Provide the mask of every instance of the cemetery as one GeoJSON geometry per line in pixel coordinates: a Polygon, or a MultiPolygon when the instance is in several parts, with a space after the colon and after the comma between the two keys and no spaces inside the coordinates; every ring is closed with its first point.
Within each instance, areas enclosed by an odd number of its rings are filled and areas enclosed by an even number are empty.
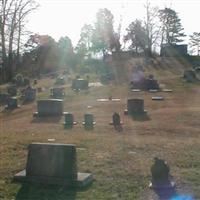
{"type": "MultiPolygon", "coordinates": [[[[37,94],[36,100],[28,104],[22,105],[20,109],[12,109],[10,114],[0,112],[0,117],[3,124],[1,138],[4,142],[2,146],[2,153],[3,159],[0,168],[1,179],[0,187],[14,188],[14,194],[21,195],[35,195],[31,193],[21,192],[20,188],[25,184],[34,189],[36,193],[44,192],[47,197],[52,189],[48,189],[52,184],[58,187],[65,184],[66,190],[69,186],[68,182],[78,185],[76,189],[69,192],[73,197],[74,193],[81,199],[95,198],[97,193],[104,199],[110,198],[115,199],[120,195],[127,199],[146,199],[150,197],[156,199],[173,194],[190,194],[199,197],[200,193],[198,179],[199,163],[199,123],[200,111],[198,106],[200,94],[193,91],[198,91],[198,83],[193,83],[190,87],[180,77],[181,73],[177,69],[175,77],[173,70],[161,75],[153,67],[146,72],[154,74],[159,78],[159,82],[163,84],[158,92],[154,91],[130,91],[128,81],[124,84],[115,83],[98,87],[92,86],[89,93],[82,92],[74,93],[71,89],[71,83],[64,85],[66,94],[62,99],[49,98],[49,89],[43,90],[37,94]],[[160,173],[156,166],[152,173],[152,168],[155,164],[154,156],[167,161],[173,178],[169,174],[166,179],[167,186],[160,183],[156,184],[156,173],[160,173]],[[77,160],[75,155],[69,154],[67,149],[76,147],[70,144],[76,144],[77,160]],[[66,152],[66,162],[58,160],[57,154],[64,156],[66,152]],[[79,192],[79,188],[89,185],[88,189],[83,192],[79,192]],[[47,185],[46,188],[31,186],[33,184],[47,185]],[[72,174],[68,174],[72,169],[70,163],[74,162],[74,170],[72,174]],[[150,120],[143,120],[142,116],[148,116],[150,120]],[[106,188],[111,188],[112,192],[106,193],[106,188]],[[33,118],[37,118],[37,123],[32,123],[33,118]],[[186,173],[185,172],[190,166],[194,167],[186,173]],[[58,117],[57,121],[53,122],[54,117],[58,117]],[[75,178],[66,178],[72,175],[75,178]],[[67,160],[74,158],[73,162],[67,160]]],[[[48,85],[50,89],[54,87],[54,80],[46,78],[42,80],[38,80],[37,87],[46,88],[48,85]]],[[[16,97],[11,97],[13,102],[8,105],[17,108],[20,102],[16,104],[16,97]]],[[[27,98],[33,95],[26,94],[27,98]]],[[[7,194],[3,190],[3,195],[7,194]]]]}
{"type": "MultiPolygon", "coordinates": [[[[71,1],[50,1],[28,0],[5,0],[0,2],[0,155],[0,200],[200,200],[200,75],[199,71],[200,61],[200,33],[192,29],[192,22],[190,33],[184,32],[179,15],[174,9],[180,6],[176,1],[163,3],[159,5],[157,1],[128,1],[119,3],[109,1],[71,1]],[[39,11],[43,16],[37,14],[29,18],[29,14],[39,11]],[[143,14],[139,19],[136,13],[143,14]],[[90,18],[91,23],[83,21],[90,18]],[[90,16],[96,12],[93,20],[90,16]],[[35,28],[31,26],[34,20],[35,28]],[[80,17],[83,12],[85,17],[80,17]],[[116,13],[112,14],[115,9],[116,13]]],[[[189,15],[198,18],[199,14],[197,9],[199,2],[193,3],[186,0],[178,10],[190,23],[186,10],[192,11],[189,15]],[[184,12],[180,11],[183,6],[184,12]]]]}

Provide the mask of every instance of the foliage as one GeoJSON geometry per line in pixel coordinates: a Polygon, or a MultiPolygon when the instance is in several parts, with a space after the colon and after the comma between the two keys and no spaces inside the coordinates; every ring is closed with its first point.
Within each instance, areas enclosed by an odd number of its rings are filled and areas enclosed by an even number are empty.
{"type": "Polygon", "coordinates": [[[176,11],[171,9],[172,8],[164,8],[166,9],[159,10],[159,17],[162,24],[162,41],[167,43],[168,44],[175,44],[183,41],[184,40],[180,38],[187,36],[183,33],[183,31],[184,29],[181,24],[181,20],[178,16],[178,15],[176,11]]]}
{"type": "Polygon", "coordinates": [[[90,58],[92,43],[92,38],[94,30],[93,26],[89,24],[86,24],[82,27],[81,31],[80,38],[76,47],[77,54],[82,57],[89,56],[90,58]]]}
{"type": "Polygon", "coordinates": [[[195,52],[196,50],[198,57],[200,54],[200,32],[194,32],[192,33],[194,34],[190,35],[190,45],[194,50],[195,52]]]}
{"type": "Polygon", "coordinates": [[[111,51],[119,51],[121,46],[120,44],[118,35],[114,32],[113,24],[114,20],[114,17],[110,10],[109,10],[105,8],[103,9],[99,9],[99,10],[96,15],[96,22],[94,27],[94,31],[92,39],[92,50],[97,53],[100,52],[102,52],[104,56],[106,52],[111,51]]]}
{"type": "Polygon", "coordinates": [[[125,35],[124,40],[125,42],[130,41],[131,43],[129,47],[130,49],[134,49],[136,52],[137,54],[140,51],[145,49],[146,43],[146,34],[144,26],[142,25],[142,21],[137,19],[133,22],[131,22],[126,30],[127,30],[127,34],[125,35]]]}

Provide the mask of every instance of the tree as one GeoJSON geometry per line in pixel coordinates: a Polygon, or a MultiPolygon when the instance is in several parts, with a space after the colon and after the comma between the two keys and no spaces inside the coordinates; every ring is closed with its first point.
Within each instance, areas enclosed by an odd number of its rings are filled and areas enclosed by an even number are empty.
{"type": "Polygon", "coordinates": [[[193,32],[192,36],[191,34],[190,37],[190,45],[194,50],[195,51],[196,51],[198,56],[200,56],[200,32],[193,32]]]}
{"type": "Polygon", "coordinates": [[[156,7],[152,7],[149,1],[147,0],[145,5],[144,6],[146,10],[146,19],[144,20],[146,35],[146,49],[148,53],[148,55],[151,55],[152,53],[152,48],[156,43],[159,38],[160,30],[160,26],[158,22],[159,22],[158,15],[158,8],[156,7]]]}
{"type": "Polygon", "coordinates": [[[88,56],[89,56],[91,52],[92,44],[92,39],[94,30],[93,26],[89,24],[85,24],[82,28],[81,31],[80,38],[76,47],[76,50],[79,56],[80,55],[81,57],[88,56]]]}
{"type": "Polygon", "coordinates": [[[71,40],[68,36],[64,36],[66,37],[61,37],[58,42],[58,46],[60,51],[60,56],[61,64],[64,65],[71,65],[72,63],[72,61],[74,57],[74,53],[73,46],[71,40]]]}
{"type": "Polygon", "coordinates": [[[127,42],[127,41],[131,41],[131,43],[129,47],[130,49],[134,49],[136,53],[138,53],[145,50],[146,42],[146,33],[145,28],[142,24],[142,21],[137,19],[129,25],[127,29],[126,28],[127,33],[124,37],[124,41],[127,42]]]}
{"type": "Polygon", "coordinates": [[[161,45],[164,43],[171,44],[175,44],[183,41],[182,37],[184,37],[186,36],[183,32],[184,29],[181,24],[181,20],[178,16],[176,12],[170,8],[164,8],[166,9],[159,10],[159,17],[162,24],[162,34],[161,45]]]}
{"type": "Polygon", "coordinates": [[[58,65],[60,57],[59,56],[59,49],[57,44],[53,38],[51,36],[47,35],[42,35],[34,34],[36,35],[31,35],[29,39],[25,45],[26,47],[26,53],[24,54],[28,61],[28,62],[32,62],[33,64],[34,69],[32,69],[32,72],[39,76],[42,71],[51,71],[55,70],[58,65]]]}
{"type": "Polygon", "coordinates": [[[92,50],[95,52],[102,52],[104,56],[106,52],[111,51],[118,51],[120,48],[119,38],[115,32],[114,33],[113,23],[114,18],[110,10],[109,10],[105,8],[103,9],[99,9],[99,10],[96,15],[97,20],[95,24],[94,29],[92,40],[92,50]]]}
{"type": "Polygon", "coordinates": [[[2,53],[3,67],[2,65],[3,73],[3,77],[4,81],[8,80],[12,80],[11,79],[13,75],[13,56],[15,50],[17,53],[17,57],[19,57],[20,46],[22,29],[23,29],[25,20],[28,14],[29,14],[35,9],[38,7],[34,0],[1,0],[0,5],[0,31],[1,39],[2,53]]]}

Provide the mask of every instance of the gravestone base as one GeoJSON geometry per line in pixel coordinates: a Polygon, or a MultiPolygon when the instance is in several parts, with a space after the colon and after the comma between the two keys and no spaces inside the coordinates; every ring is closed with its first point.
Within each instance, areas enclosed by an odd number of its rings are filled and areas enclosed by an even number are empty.
{"type": "Polygon", "coordinates": [[[135,112],[129,113],[127,109],[124,110],[124,115],[137,116],[147,116],[147,110],[145,110],[141,112],[135,112]]]}
{"type": "Polygon", "coordinates": [[[77,125],[77,122],[75,121],[74,120],[72,124],[66,123],[64,122],[63,124],[65,129],[69,129],[73,127],[75,125],[77,125]]]}
{"type": "Polygon", "coordinates": [[[153,184],[151,181],[149,184],[149,188],[152,189],[162,189],[175,188],[175,182],[171,181],[168,181],[168,182],[161,184],[153,184]]]}
{"type": "Polygon", "coordinates": [[[60,115],[46,114],[42,114],[38,112],[34,112],[33,115],[34,118],[45,117],[58,117],[66,114],[68,112],[64,112],[60,115]]]}
{"type": "Polygon", "coordinates": [[[60,178],[52,177],[32,177],[26,176],[26,171],[25,169],[15,175],[14,177],[14,181],[24,183],[33,183],[49,185],[59,185],[74,186],[80,188],[82,188],[88,186],[93,181],[93,177],[92,174],[88,173],[82,173],[78,172],[77,175],[77,179],[73,184],[66,180],[60,178]]]}
{"type": "Polygon", "coordinates": [[[22,107],[20,105],[12,106],[5,105],[5,107],[3,107],[7,110],[10,110],[22,107]]]}
{"type": "Polygon", "coordinates": [[[163,89],[162,92],[173,92],[173,90],[171,89],[163,89]]]}

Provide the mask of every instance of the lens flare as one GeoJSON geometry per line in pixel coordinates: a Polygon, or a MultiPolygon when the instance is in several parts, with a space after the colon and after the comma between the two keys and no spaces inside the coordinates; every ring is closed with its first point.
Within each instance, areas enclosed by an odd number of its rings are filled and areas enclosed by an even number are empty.
{"type": "Polygon", "coordinates": [[[179,195],[177,196],[170,199],[171,200],[195,200],[192,196],[188,195],[179,195]]]}

